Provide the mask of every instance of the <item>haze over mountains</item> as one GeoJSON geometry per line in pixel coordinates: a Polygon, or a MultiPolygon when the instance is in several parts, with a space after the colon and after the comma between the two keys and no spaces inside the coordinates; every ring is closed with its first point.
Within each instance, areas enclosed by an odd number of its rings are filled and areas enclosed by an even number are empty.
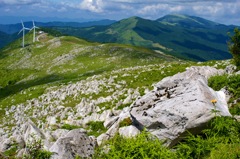
{"type": "MultiPolygon", "coordinates": [[[[229,26],[217,23],[198,17],[183,15],[167,15],[156,20],[150,20],[137,17],[132,17],[115,22],[107,20],[85,23],[63,22],[35,23],[41,27],[49,27],[59,31],[64,34],[75,36],[86,39],[90,41],[102,42],[119,43],[145,47],[150,49],[157,50],[162,53],[166,53],[180,58],[197,61],[217,60],[228,59],[232,57],[227,48],[227,42],[229,38],[227,34],[228,32],[232,32],[236,26],[231,25],[229,26]]],[[[14,25],[0,25],[0,31],[11,34],[20,30],[21,26],[19,23],[14,25]]],[[[26,27],[31,27],[31,22],[25,22],[26,27]]],[[[5,43],[1,42],[0,47],[5,45],[5,43]]]]}

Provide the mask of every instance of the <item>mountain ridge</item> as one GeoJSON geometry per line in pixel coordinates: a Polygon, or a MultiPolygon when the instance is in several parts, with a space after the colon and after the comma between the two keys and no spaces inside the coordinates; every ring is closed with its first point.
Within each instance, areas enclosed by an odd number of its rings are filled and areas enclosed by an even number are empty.
{"type": "Polygon", "coordinates": [[[177,57],[186,59],[191,60],[199,61],[216,60],[228,59],[232,57],[228,51],[227,44],[228,38],[227,32],[233,32],[235,26],[229,26],[209,21],[202,18],[190,16],[182,15],[169,15],[160,19],[154,20],[150,20],[138,17],[132,17],[125,19],[121,20],[117,22],[107,26],[101,27],[96,26],[87,28],[79,28],[53,27],[63,33],[83,38],[91,41],[104,42],[110,42],[128,44],[146,47],[155,50],[159,50],[165,53],[173,55],[177,57]],[[178,25],[174,24],[178,21],[178,25]]]}

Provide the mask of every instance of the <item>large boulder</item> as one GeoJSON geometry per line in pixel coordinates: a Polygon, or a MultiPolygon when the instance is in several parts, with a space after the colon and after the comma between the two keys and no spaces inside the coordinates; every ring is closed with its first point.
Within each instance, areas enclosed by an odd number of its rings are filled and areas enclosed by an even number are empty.
{"type": "Polygon", "coordinates": [[[161,140],[166,141],[166,145],[171,146],[175,145],[188,131],[194,133],[199,133],[214,116],[217,115],[230,116],[225,97],[223,92],[217,92],[207,86],[207,80],[210,76],[223,73],[223,70],[220,71],[214,68],[208,67],[191,67],[184,72],[175,75],[171,77],[167,77],[155,85],[154,90],[148,93],[137,100],[131,105],[130,113],[133,120],[133,124],[140,129],[146,128],[150,132],[161,140]],[[211,101],[216,99],[217,103],[212,103],[211,101]],[[214,113],[215,108],[218,112],[214,113]]]}
{"type": "Polygon", "coordinates": [[[61,137],[53,144],[54,145],[50,148],[50,152],[54,153],[53,154],[51,158],[52,159],[73,159],[77,156],[84,158],[90,158],[94,153],[95,141],[91,140],[93,139],[91,138],[86,135],[86,131],[83,129],[74,129],[76,130],[72,130],[65,135],[67,136],[61,137]]]}

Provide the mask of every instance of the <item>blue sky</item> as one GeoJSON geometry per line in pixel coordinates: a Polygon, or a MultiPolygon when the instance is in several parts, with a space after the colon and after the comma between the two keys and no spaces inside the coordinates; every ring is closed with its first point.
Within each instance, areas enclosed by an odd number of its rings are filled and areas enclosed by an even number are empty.
{"type": "Polygon", "coordinates": [[[156,19],[161,17],[167,14],[184,14],[198,16],[214,21],[221,23],[227,24],[231,24],[240,25],[240,0],[0,0],[0,16],[14,16],[21,17],[28,16],[36,16],[44,18],[53,17],[65,19],[90,19],[88,20],[106,19],[121,20],[119,19],[127,18],[133,16],[138,16],[144,18],[152,19],[156,19]]]}

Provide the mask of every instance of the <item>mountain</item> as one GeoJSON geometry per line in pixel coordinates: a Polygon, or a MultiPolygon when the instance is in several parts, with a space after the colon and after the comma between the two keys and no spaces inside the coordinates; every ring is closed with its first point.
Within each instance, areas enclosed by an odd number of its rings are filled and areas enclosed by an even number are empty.
{"type": "Polygon", "coordinates": [[[213,28],[217,26],[221,25],[221,24],[214,22],[198,17],[194,16],[181,15],[175,14],[171,14],[173,15],[167,15],[161,18],[157,19],[157,21],[162,22],[160,23],[171,25],[175,25],[183,27],[201,28],[213,28]]]}
{"type": "MultiPolygon", "coordinates": [[[[43,23],[44,22],[35,22],[35,25],[41,27],[51,27],[55,26],[60,27],[86,27],[95,26],[100,25],[98,26],[105,25],[109,25],[117,21],[111,20],[106,19],[104,20],[94,21],[78,23],[79,22],[60,22],[56,21],[43,23]]],[[[10,34],[16,33],[17,32],[22,28],[22,24],[20,23],[16,23],[18,24],[0,24],[0,31],[10,34]]],[[[32,21],[27,21],[29,22],[24,22],[25,27],[31,28],[32,26],[32,21]]]]}
{"type": "Polygon", "coordinates": [[[63,33],[75,36],[84,38],[91,41],[104,42],[112,42],[116,43],[129,44],[137,46],[141,46],[149,48],[154,50],[158,50],[171,55],[181,58],[199,61],[215,60],[228,59],[232,57],[228,50],[227,45],[228,37],[227,33],[232,32],[236,26],[228,26],[209,21],[202,18],[184,15],[168,15],[156,20],[151,20],[145,19],[138,17],[133,17],[126,19],[124,19],[108,26],[97,26],[85,28],[53,27],[63,33]]]}

